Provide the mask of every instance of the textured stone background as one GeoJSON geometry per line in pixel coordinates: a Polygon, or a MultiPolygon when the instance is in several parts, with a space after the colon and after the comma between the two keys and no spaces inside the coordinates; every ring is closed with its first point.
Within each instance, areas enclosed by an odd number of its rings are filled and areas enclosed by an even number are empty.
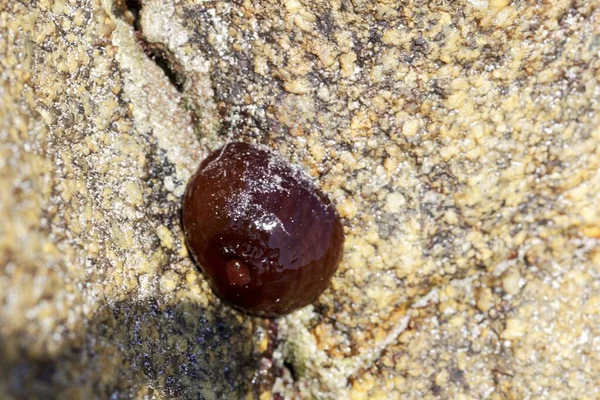
{"type": "Polygon", "coordinates": [[[335,1],[158,1],[0,0],[0,398],[370,398],[514,399],[531,398],[599,398],[600,370],[600,1],[335,1]],[[274,321],[246,317],[219,303],[186,254],[179,223],[179,200],[187,180],[205,153],[232,139],[263,143],[307,170],[337,202],[347,234],[344,260],[329,290],[311,307],[274,321]]]}

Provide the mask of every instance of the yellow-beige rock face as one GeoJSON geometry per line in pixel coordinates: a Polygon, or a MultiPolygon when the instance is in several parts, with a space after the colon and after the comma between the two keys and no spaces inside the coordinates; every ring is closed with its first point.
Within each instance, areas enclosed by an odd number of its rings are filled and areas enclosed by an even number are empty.
{"type": "Polygon", "coordinates": [[[598,398],[600,367],[600,57],[600,5],[595,2],[437,1],[247,1],[225,2],[173,1],[0,1],[0,247],[0,398],[19,398],[425,398],[598,398]],[[220,303],[188,257],[179,226],[179,200],[187,180],[205,153],[233,139],[265,144],[308,171],[335,200],[346,227],[345,256],[329,290],[313,306],[276,321],[249,318],[220,303]]]}

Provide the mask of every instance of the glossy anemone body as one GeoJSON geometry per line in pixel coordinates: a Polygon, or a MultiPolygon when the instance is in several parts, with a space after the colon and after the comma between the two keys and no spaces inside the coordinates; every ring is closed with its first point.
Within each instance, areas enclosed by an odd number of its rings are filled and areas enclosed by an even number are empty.
{"type": "Polygon", "coordinates": [[[231,143],[209,155],[201,164],[187,186],[182,205],[182,220],[188,248],[208,278],[214,290],[223,300],[252,314],[267,316],[279,316],[312,303],[325,290],[340,261],[344,239],[342,224],[333,204],[307,177],[280,157],[263,148],[244,143],[231,143]]]}

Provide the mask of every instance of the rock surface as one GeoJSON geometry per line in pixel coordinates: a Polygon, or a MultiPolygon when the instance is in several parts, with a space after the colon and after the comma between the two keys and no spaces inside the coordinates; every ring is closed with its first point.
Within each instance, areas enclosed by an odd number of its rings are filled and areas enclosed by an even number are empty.
{"type": "Polygon", "coordinates": [[[594,1],[525,2],[504,0],[369,2],[361,0],[271,1],[30,1],[0,0],[0,235],[0,392],[2,398],[388,398],[598,398],[600,370],[600,147],[600,4],[594,1]],[[275,321],[247,317],[220,303],[189,258],[180,233],[179,204],[187,180],[205,154],[233,139],[268,145],[313,176],[337,203],[346,231],[344,259],[329,290],[312,306],[275,321]]]}

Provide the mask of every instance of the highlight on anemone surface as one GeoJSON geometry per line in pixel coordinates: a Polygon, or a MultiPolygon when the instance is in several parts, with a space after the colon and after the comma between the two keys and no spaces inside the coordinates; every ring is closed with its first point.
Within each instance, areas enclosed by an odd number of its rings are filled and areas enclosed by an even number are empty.
{"type": "Polygon", "coordinates": [[[333,203],[299,170],[270,151],[254,145],[238,142],[229,144],[212,153],[203,161],[187,185],[182,204],[182,222],[187,244],[193,257],[203,270],[217,295],[228,303],[251,314],[265,316],[279,316],[313,303],[327,287],[341,259],[344,240],[343,226],[333,203]]]}

